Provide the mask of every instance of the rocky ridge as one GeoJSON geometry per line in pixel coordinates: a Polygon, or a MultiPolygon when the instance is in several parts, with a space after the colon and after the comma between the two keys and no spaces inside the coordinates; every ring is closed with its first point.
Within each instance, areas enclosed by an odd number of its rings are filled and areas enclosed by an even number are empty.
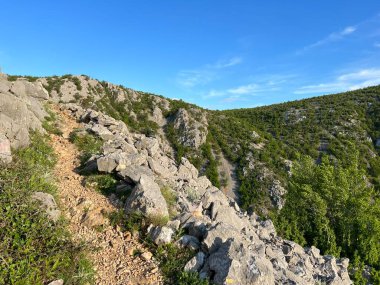
{"type": "MultiPolygon", "coordinates": [[[[58,161],[55,171],[59,192],[61,209],[69,222],[69,229],[73,236],[74,241],[79,244],[84,243],[89,249],[89,256],[97,273],[95,277],[96,284],[135,285],[154,285],[163,284],[162,277],[159,273],[157,263],[152,259],[146,257],[152,254],[139,242],[137,237],[128,232],[122,232],[120,228],[111,226],[106,215],[118,210],[113,200],[99,193],[83,182],[85,178],[74,171],[79,164],[78,158],[79,152],[73,144],[68,141],[69,135],[75,128],[81,127],[68,114],[56,110],[62,120],[62,136],[52,135],[52,145],[58,155],[58,161]],[[134,254],[141,251],[141,255],[134,254]]],[[[57,219],[58,210],[48,209],[48,215],[56,214],[52,217],[57,219]]]]}
{"type": "Polygon", "coordinates": [[[105,140],[102,154],[93,158],[87,164],[96,164],[99,171],[114,173],[133,187],[133,191],[124,206],[127,212],[138,211],[147,216],[154,214],[166,216],[169,210],[160,191],[162,187],[169,186],[177,197],[176,209],[177,213],[166,226],[150,228],[150,233],[154,242],[158,244],[172,242],[171,237],[175,230],[181,228],[186,230],[187,235],[174,242],[197,249],[199,253],[185,266],[189,270],[198,271],[201,277],[210,279],[216,284],[314,284],[319,281],[329,284],[351,284],[348,274],[348,259],[337,259],[331,256],[322,256],[315,247],[303,248],[297,244],[277,236],[273,223],[269,220],[262,220],[254,214],[250,215],[240,210],[236,202],[227,197],[204,176],[199,177],[197,169],[184,157],[178,165],[161,150],[159,140],[153,137],[128,132],[128,128],[121,122],[101,113],[72,104],[68,104],[61,106],[71,111],[72,115],[84,124],[86,131],[97,134],[105,140]]]}

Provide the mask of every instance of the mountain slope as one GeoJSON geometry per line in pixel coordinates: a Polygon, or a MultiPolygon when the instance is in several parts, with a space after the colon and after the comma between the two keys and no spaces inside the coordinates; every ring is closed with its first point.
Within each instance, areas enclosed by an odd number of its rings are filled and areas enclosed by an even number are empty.
{"type": "Polygon", "coordinates": [[[231,195],[237,199],[242,209],[258,213],[263,217],[272,217],[281,236],[294,239],[303,245],[318,245],[324,252],[351,257],[357,273],[354,277],[359,282],[364,263],[371,266],[372,276],[375,281],[379,263],[380,212],[378,199],[380,166],[379,154],[380,122],[380,87],[373,87],[335,95],[325,96],[259,108],[222,111],[209,111],[184,102],[133,90],[83,76],[67,76],[43,78],[8,76],[7,80],[11,85],[10,90],[16,90],[14,86],[37,84],[45,90],[51,100],[58,103],[73,103],[102,112],[125,123],[129,130],[157,139],[164,154],[180,165],[183,157],[187,157],[202,175],[206,175],[214,186],[225,189],[227,194],[232,192],[231,185],[240,185],[231,195]],[[306,220],[301,220],[297,212],[305,214],[306,220]],[[355,213],[349,213],[343,209],[350,209],[355,213]],[[327,242],[323,237],[330,237],[327,242]],[[341,218],[348,215],[348,219],[341,218]]]}

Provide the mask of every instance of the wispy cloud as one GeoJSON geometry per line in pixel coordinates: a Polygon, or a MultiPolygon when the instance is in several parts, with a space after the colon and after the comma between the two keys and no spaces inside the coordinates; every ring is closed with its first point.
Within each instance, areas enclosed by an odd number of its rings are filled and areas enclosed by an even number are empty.
{"type": "Polygon", "coordinates": [[[249,84],[245,85],[244,85],[233,88],[228,90],[228,93],[235,94],[241,94],[239,95],[246,94],[250,94],[256,91],[260,88],[258,84],[254,83],[249,84]]]}
{"type": "Polygon", "coordinates": [[[177,82],[182,86],[186,88],[191,88],[196,86],[205,85],[219,77],[221,70],[235,66],[242,63],[243,59],[240,57],[233,57],[226,59],[220,60],[212,64],[207,64],[202,67],[197,69],[185,70],[180,71],[177,76],[177,82]]]}
{"type": "Polygon", "coordinates": [[[221,97],[225,95],[226,93],[227,92],[223,91],[213,89],[209,91],[204,95],[201,97],[204,99],[213,98],[217,97],[221,97]]]}
{"type": "Polygon", "coordinates": [[[298,51],[298,53],[302,53],[314,48],[322,46],[330,43],[339,41],[352,34],[357,31],[357,26],[349,26],[338,32],[334,32],[330,34],[326,37],[318,41],[303,48],[302,50],[298,51]]]}
{"type": "Polygon", "coordinates": [[[206,69],[202,69],[198,70],[184,70],[179,72],[177,76],[177,82],[182,86],[186,88],[191,88],[198,85],[204,85],[211,81],[215,78],[215,74],[206,69]]]}
{"type": "Polygon", "coordinates": [[[287,82],[287,78],[293,77],[293,75],[276,75],[265,76],[260,79],[258,79],[254,82],[229,88],[222,90],[218,90],[212,89],[205,93],[202,97],[204,99],[214,99],[219,98],[220,102],[225,103],[229,102],[242,101],[246,101],[255,96],[256,96],[274,91],[277,91],[281,89],[281,85],[287,82]]]}
{"type": "Polygon", "coordinates": [[[221,69],[234,66],[239,64],[242,63],[242,58],[240,57],[235,57],[225,60],[221,60],[214,64],[209,66],[210,68],[221,69]]]}
{"type": "Polygon", "coordinates": [[[366,87],[380,84],[380,68],[372,68],[368,69],[363,69],[352,72],[339,75],[334,80],[330,82],[303,86],[294,91],[295,94],[316,94],[337,92],[350,90],[354,90],[366,87]]]}
{"type": "Polygon", "coordinates": [[[246,99],[241,97],[240,95],[231,95],[226,97],[221,100],[221,103],[230,103],[238,101],[245,101],[246,99]]]}

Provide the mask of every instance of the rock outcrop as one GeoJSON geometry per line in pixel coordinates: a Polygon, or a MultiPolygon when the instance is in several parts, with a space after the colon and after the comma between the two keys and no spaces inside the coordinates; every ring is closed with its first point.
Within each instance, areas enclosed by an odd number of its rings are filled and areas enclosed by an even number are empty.
{"type": "Polygon", "coordinates": [[[186,109],[180,108],[175,115],[174,123],[174,127],[179,131],[179,140],[183,145],[197,149],[206,141],[207,133],[208,133],[207,128],[207,120],[203,113],[197,112],[194,109],[193,112],[200,118],[193,118],[186,109]]]}
{"type": "Polygon", "coordinates": [[[277,209],[280,210],[282,209],[285,204],[285,200],[284,197],[287,192],[285,188],[281,185],[280,181],[276,180],[275,179],[269,189],[269,192],[272,202],[277,209]]]}
{"type": "Polygon", "coordinates": [[[140,176],[139,182],[133,190],[131,194],[128,198],[126,202],[125,207],[126,212],[140,212],[146,216],[156,216],[167,217],[169,216],[167,204],[164,198],[161,193],[160,188],[157,183],[155,183],[153,179],[146,174],[142,173],[140,176]]]}
{"type": "MultiPolygon", "coordinates": [[[[21,79],[14,81],[8,81],[6,76],[2,75],[0,78],[0,134],[6,137],[0,139],[4,142],[8,139],[12,148],[17,148],[29,145],[29,131],[32,130],[44,131],[41,123],[47,114],[43,105],[48,98],[48,94],[40,82],[28,82],[27,80],[21,79]]],[[[5,152],[2,156],[8,156],[5,152]]],[[[2,148],[6,148],[4,144],[2,148]]],[[[0,151],[1,153],[4,149],[0,151]]]]}
{"type": "Polygon", "coordinates": [[[155,243],[160,244],[170,242],[173,237],[173,229],[183,228],[188,234],[175,242],[180,246],[188,247],[199,252],[186,264],[185,270],[198,272],[202,278],[209,278],[216,284],[315,284],[319,282],[329,284],[352,284],[348,274],[348,258],[337,259],[331,256],[322,256],[316,248],[304,248],[293,242],[283,239],[277,235],[273,223],[269,220],[262,220],[256,214],[249,215],[241,210],[235,201],[227,197],[204,176],[200,177],[195,167],[186,158],[178,165],[162,151],[162,146],[157,138],[134,134],[127,131],[120,133],[114,128],[115,124],[108,123],[109,117],[99,113],[95,116],[94,110],[86,110],[72,105],[62,106],[71,111],[73,115],[83,122],[88,131],[100,136],[103,134],[96,131],[100,129],[112,134],[106,138],[102,154],[94,158],[100,170],[114,173],[134,189],[125,204],[126,212],[139,211],[144,215],[158,214],[164,216],[168,216],[168,206],[160,191],[161,187],[168,186],[176,193],[177,199],[175,206],[177,215],[172,217],[166,226],[150,227],[149,232],[155,243]]]}

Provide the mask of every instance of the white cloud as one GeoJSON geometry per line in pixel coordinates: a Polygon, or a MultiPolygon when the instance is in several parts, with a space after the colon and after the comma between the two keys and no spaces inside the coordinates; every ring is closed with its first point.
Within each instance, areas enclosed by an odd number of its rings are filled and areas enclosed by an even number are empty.
{"type": "Polygon", "coordinates": [[[208,91],[204,96],[203,94],[202,98],[205,99],[219,97],[224,96],[226,93],[224,91],[220,91],[212,89],[213,90],[208,91]]]}
{"type": "Polygon", "coordinates": [[[280,90],[282,84],[287,83],[288,79],[297,76],[295,75],[285,75],[273,74],[271,75],[266,75],[256,79],[252,78],[250,79],[255,82],[247,84],[229,88],[224,90],[218,90],[212,89],[208,91],[202,95],[202,99],[211,99],[220,98],[221,102],[231,102],[240,100],[241,101],[248,100],[249,96],[253,96],[274,91],[280,90]]]}
{"type": "Polygon", "coordinates": [[[210,66],[217,69],[221,69],[234,66],[239,64],[242,63],[242,58],[240,57],[234,57],[227,60],[218,61],[216,64],[210,66]]]}
{"type": "Polygon", "coordinates": [[[207,70],[183,70],[185,71],[180,71],[178,75],[177,76],[177,82],[184,87],[189,88],[191,88],[198,85],[204,85],[209,82],[213,80],[215,76],[213,73],[207,70]]]}
{"type": "Polygon", "coordinates": [[[354,90],[380,84],[380,68],[373,68],[369,69],[363,69],[353,72],[342,74],[337,77],[333,81],[325,83],[319,83],[321,84],[303,86],[294,91],[295,94],[316,94],[337,92],[350,90],[354,90]]]}
{"type": "Polygon", "coordinates": [[[243,98],[239,95],[233,95],[229,96],[225,98],[223,98],[221,102],[224,103],[229,103],[239,101],[243,101],[247,100],[243,98]]]}
{"type": "Polygon", "coordinates": [[[219,77],[221,70],[235,66],[243,62],[243,59],[240,57],[233,57],[225,60],[220,60],[213,64],[208,64],[200,68],[191,70],[183,70],[178,73],[177,78],[177,82],[182,86],[186,88],[190,88],[201,85],[205,85],[219,77]]]}
{"type": "Polygon", "coordinates": [[[348,35],[356,31],[357,29],[357,28],[353,26],[349,26],[347,27],[342,31],[340,33],[341,36],[348,35]]]}
{"type": "Polygon", "coordinates": [[[260,85],[253,83],[252,84],[244,85],[234,88],[228,90],[228,93],[235,94],[248,94],[253,93],[253,92],[258,90],[260,85]]]}
{"type": "Polygon", "coordinates": [[[370,69],[364,69],[354,72],[341,75],[338,78],[339,81],[343,81],[362,80],[367,80],[376,78],[380,78],[380,68],[374,68],[370,69]]]}
{"type": "Polygon", "coordinates": [[[243,85],[233,88],[227,90],[227,92],[231,94],[248,95],[254,95],[258,93],[262,93],[266,92],[275,91],[279,90],[278,84],[286,82],[285,81],[281,81],[277,82],[273,81],[269,81],[267,82],[263,82],[259,84],[257,83],[253,83],[245,85],[243,85]]]}
{"type": "Polygon", "coordinates": [[[340,83],[333,82],[331,83],[322,83],[320,84],[303,86],[294,91],[295,94],[300,94],[327,93],[337,92],[343,88],[343,85],[340,83]]]}
{"type": "Polygon", "coordinates": [[[304,52],[308,50],[334,42],[341,40],[353,33],[357,31],[357,27],[355,26],[349,26],[338,32],[335,32],[330,34],[326,37],[314,43],[303,48],[300,52],[304,52]]]}

